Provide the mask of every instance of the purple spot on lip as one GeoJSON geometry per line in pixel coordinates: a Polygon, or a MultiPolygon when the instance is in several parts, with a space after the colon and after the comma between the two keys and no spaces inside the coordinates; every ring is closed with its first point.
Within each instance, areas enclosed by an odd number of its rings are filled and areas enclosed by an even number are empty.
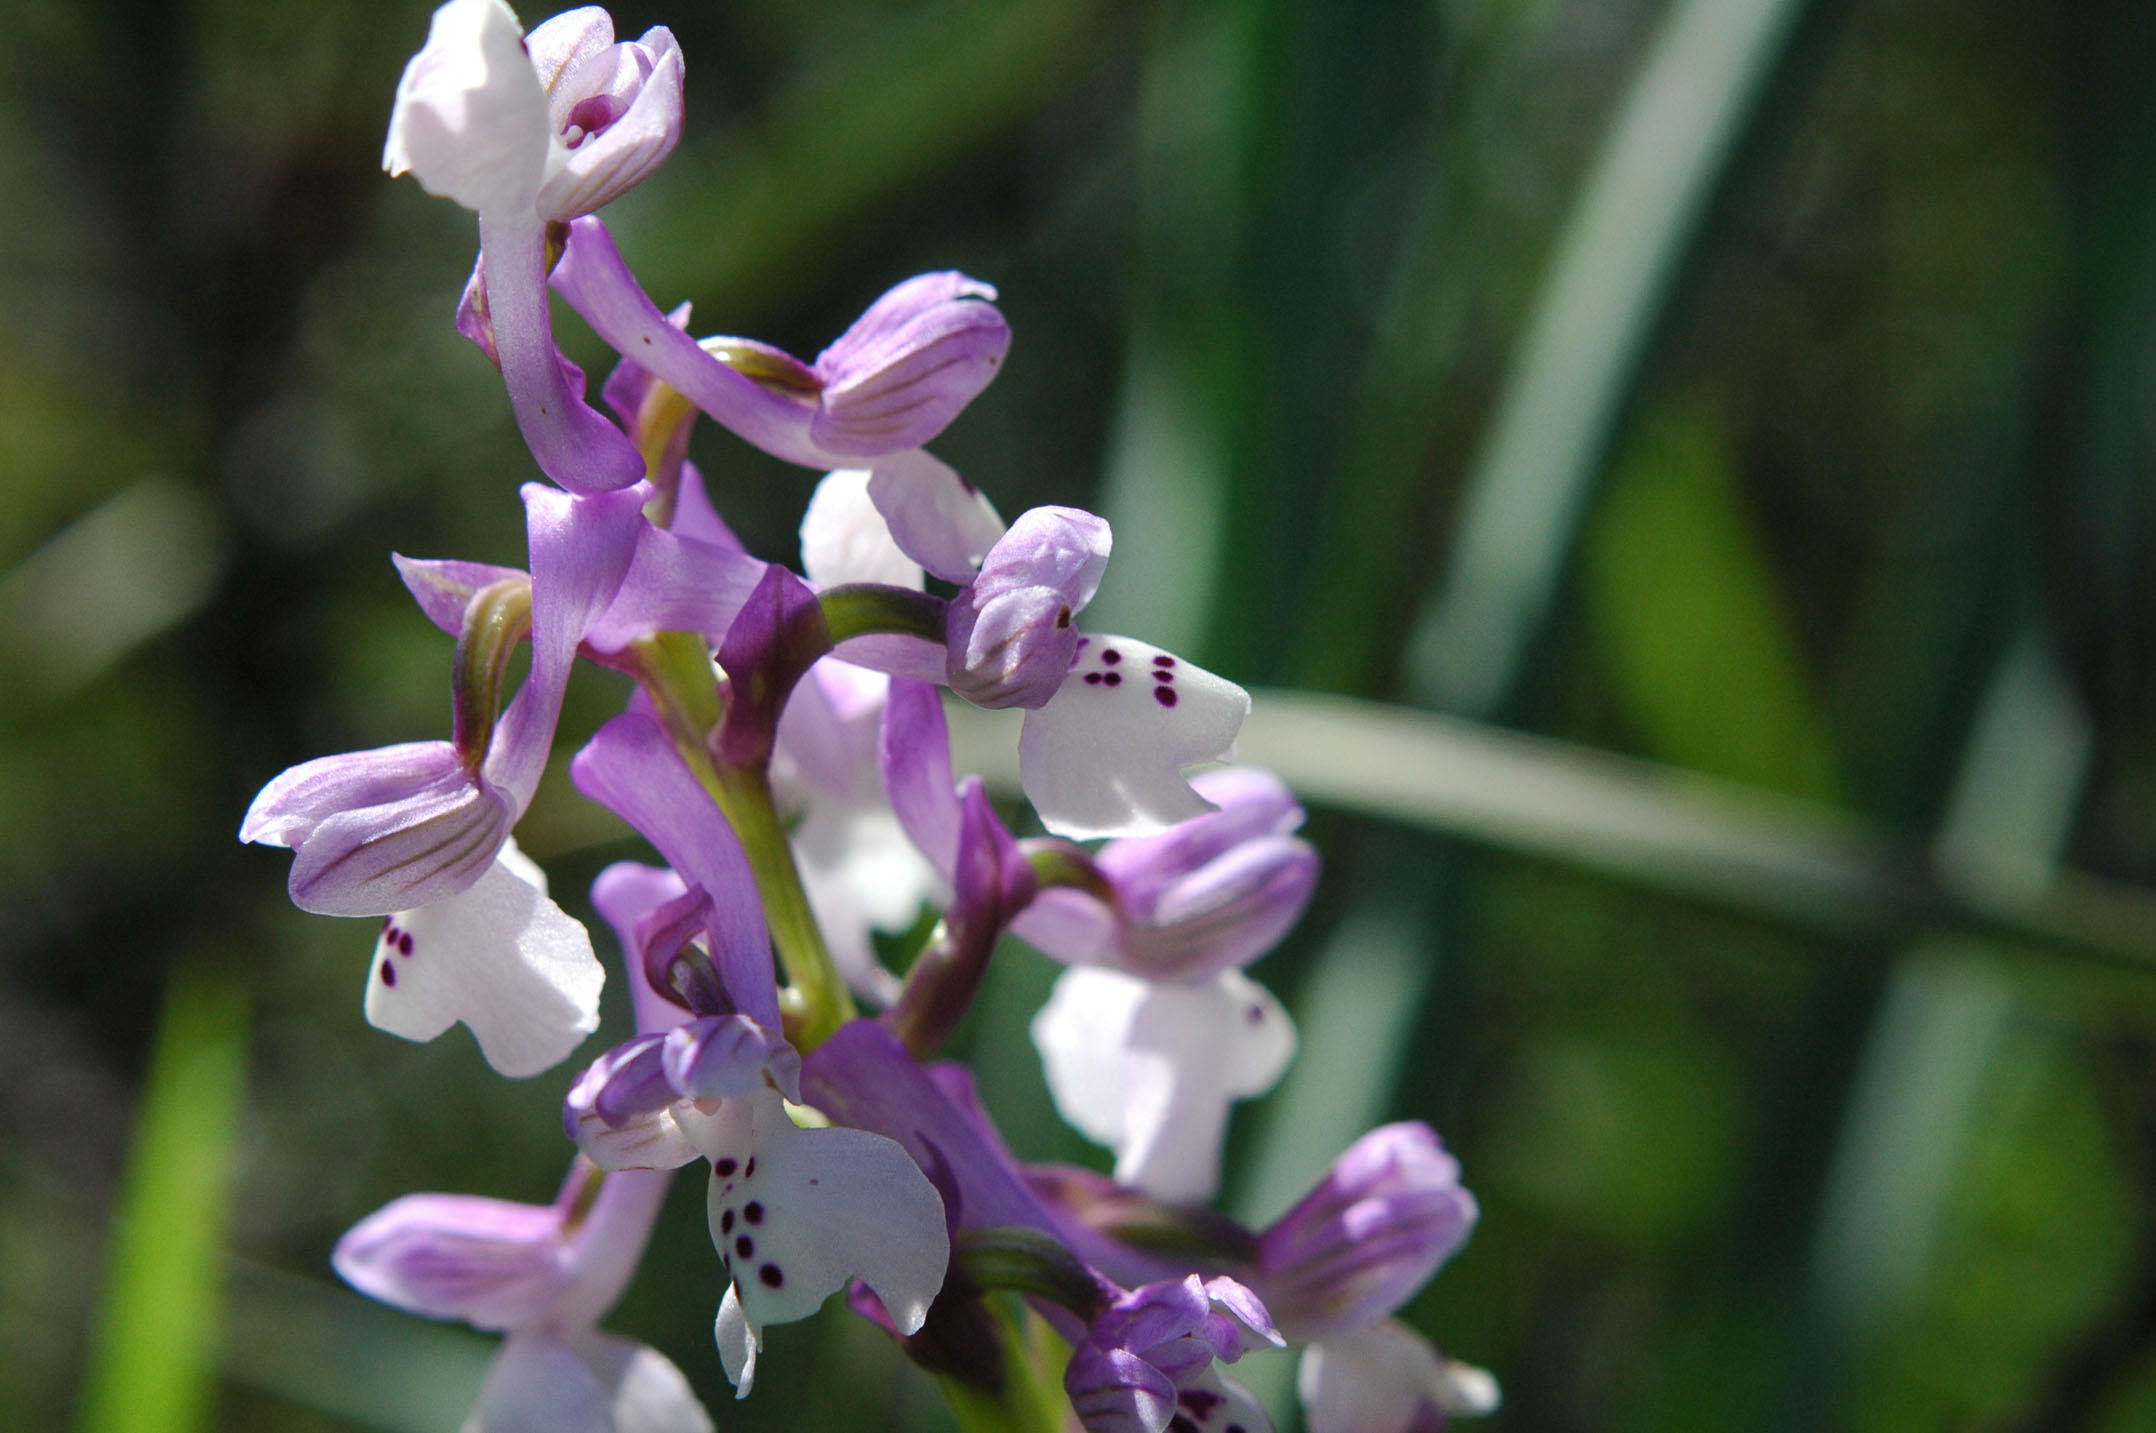
{"type": "Polygon", "coordinates": [[[1158,654],[1152,658],[1153,666],[1165,668],[1170,668],[1176,665],[1176,660],[1172,655],[1164,654],[1158,654]]]}
{"type": "Polygon", "coordinates": [[[1112,671],[1103,675],[1103,680],[1106,685],[1112,686],[1119,685],[1121,680],[1120,674],[1112,671]]]}
{"type": "Polygon", "coordinates": [[[751,1201],[743,1208],[743,1215],[751,1225],[761,1223],[764,1211],[760,1201],[751,1201]]]}
{"type": "Polygon", "coordinates": [[[721,1224],[721,1231],[722,1235],[731,1233],[735,1222],[735,1212],[730,1208],[722,1211],[721,1224]]]}
{"type": "Polygon", "coordinates": [[[397,940],[398,947],[401,953],[408,957],[412,955],[414,950],[414,942],[412,934],[408,931],[399,932],[397,940]]]}
{"type": "Polygon", "coordinates": [[[764,1264],[759,1271],[759,1280],[768,1287],[775,1289],[780,1288],[783,1284],[783,1274],[779,1267],[774,1264],[764,1264]]]}
{"type": "Polygon", "coordinates": [[[1165,684],[1173,683],[1174,678],[1173,673],[1165,670],[1156,670],[1151,674],[1157,682],[1165,684]]]}
{"type": "Polygon", "coordinates": [[[1085,683],[1089,685],[1098,685],[1102,680],[1102,674],[1098,672],[1090,672],[1085,674],[1084,679],[1085,683]]]}
{"type": "Polygon", "coordinates": [[[1106,649],[1102,654],[1102,662],[1112,665],[1121,662],[1121,653],[1115,649],[1106,649]]]}
{"type": "Polygon", "coordinates": [[[745,1234],[734,1240],[734,1247],[737,1254],[744,1259],[753,1257],[754,1251],[754,1241],[745,1234]]]}
{"type": "Polygon", "coordinates": [[[393,987],[396,982],[395,972],[389,961],[385,959],[379,967],[380,977],[383,985],[393,987]]]}
{"type": "Polygon", "coordinates": [[[717,1161],[714,1166],[715,1173],[721,1177],[731,1176],[737,1167],[737,1161],[729,1156],[717,1161]]]}
{"type": "Polygon", "coordinates": [[[1171,708],[1175,706],[1177,701],[1177,695],[1172,687],[1160,686],[1153,689],[1153,694],[1156,701],[1165,708],[1171,708]]]}

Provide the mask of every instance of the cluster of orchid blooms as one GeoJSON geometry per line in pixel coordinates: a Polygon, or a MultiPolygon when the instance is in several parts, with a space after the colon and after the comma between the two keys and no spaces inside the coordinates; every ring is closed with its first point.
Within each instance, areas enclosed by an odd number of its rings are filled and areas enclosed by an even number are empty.
{"type": "Polygon", "coordinates": [[[1110,553],[1108,524],[1076,508],[1039,507],[1006,524],[982,494],[923,449],[997,372],[1010,336],[988,286],[951,272],[900,283],[811,364],[745,338],[696,338],[644,294],[595,211],[652,172],[682,128],[682,54],[665,28],[618,44],[605,11],[574,10],[525,33],[502,0],[450,0],[399,86],[384,164],[478,213],[482,249],[456,322],[501,369],[520,430],[548,483],[525,486],[529,571],[462,561],[396,560],[423,613],[454,638],[452,737],[312,760],[271,780],[245,818],[243,839],[292,849],[292,898],[311,912],[381,918],[364,1008],[373,1025],[422,1041],[463,1022],[497,1072],[526,1077],[560,1063],[597,1027],[602,970],[585,929],[547,898],[545,877],[510,839],[547,763],[567,682],[579,658],[634,676],[637,695],[570,762],[575,786],[640,832],[668,863],[608,867],[591,897],[621,942],[639,1034],[586,1068],[566,1098],[565,1125],[579,1152],[553,1204],[414,1194],[361,1221],[336,1247],[335,1266],[357,1289],[408,1310],[506,1333],[468,1429],[693,1430],[712,1425],[681,1373],[657,1351],[596,1327],[633,1275],[674,1168],[708,1161],[710,1229],[725,1281],[715,1332],[725,1373],[748,1395],[767,1324],[806,1318],[838,1291],[948,1385],[1003,1395],[1026,1307],[1068,1342],[1063,1423],[1111,1433],[1269,1429],[1267,1415],[1218,1369],[1255,1344],[1304,1346],[1300,1392],[1316,1433],[1407,1433],[1495,1405],[1495,1385],[1390,1318],[1469,1234],[1477,1209],[1433,1131],[1409,1122],[1366,1133],[1278,1223],[1256,1232],[1209,1211],[1229,1105],[1275,1083],[1296,1043],[1286,1011],[1241,972],[1300,916],[1317,874],[1294,797],[1266,772],[1222,765],[1250,703],[1235,685],[1141,641],[1079,630],[1110,553]],[[985,1115],[964,1067],[935,1060],[1006,931],[1068,966],[1031,1028],[1064,1117],[1115,1153],[1115,1176],[1017,1163],[985,1115]],[[802,573],[750,556],[721,520],[684,450],[698,412],[778,457],[823,473],[801,523],[802,573]],[[954,783],[941,689],[984,707],[1022,707],[1021,785],[1049,836],[1015,839],[974,776],[954,783]],[[549,287],[622,356],[596,409],[551,335],[549,287]],[[913,928],[925,904],[943,913],[902,978],[880,963],[872,932],[913,928]],[[511,657],[529,641],[529,672],[504,706],[511,657]]]}

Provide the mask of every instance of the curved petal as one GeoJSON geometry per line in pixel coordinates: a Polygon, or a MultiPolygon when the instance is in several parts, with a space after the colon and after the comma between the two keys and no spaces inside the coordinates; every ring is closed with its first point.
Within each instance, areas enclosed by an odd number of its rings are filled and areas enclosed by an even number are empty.
{"type": "Polygon", "coordinates": [[[552,272],[551,284],[609,345],[682,394],[700,410],[751,443],[787,461],[822,469],[837,465],[837,456],[819,451],[807,436],[814,404],[767,388],[704,350],[681,329],[676,328],[641,289],[600,219],[589,215],[572,223],[570,241],[552,272]]]}
{"type": "Polygon", "coordinates": [[[571,775],[580,791],[614,811],[649,840],[688,883],[702,888],[713,904],[712,956],[732,1002],[767,1029],[781,1028],[768,930],[747,857],[727,822],[653,719],[631,712],[610,720],[571,762],[571,775]]]}
{"type": "Polygon", "coordinates": [[[413,1040],[431,1040],[460,1020],[471,1028],[489,1065],[506,1076],[521,1077],[539,1073],[562,1060],[597,1027],[599,993],[605,977],[584,928],[546,897],[544,876],[508,842],[493,865],[469,890],[385,920],[370,970],[365,1003],[367,1020],[377,1027],[413,1040]]]}
{"type": "Polygon", "coordinates": [[[520,431],[542,473],[571,492],[592,493],[624,488],[644,478],[645,460],[623,432],[584,400],[580,373],[574,386],[553,337],[547,297],[548,276],[544,219],[527,204],[482,209],[480,217],[484,315],[520,431]]]}
{"type": "Polygon", "coordinates": [[[1076,662],[1052,701],[1027,715],[1020,739],[1021,783],[1049,831],[1075,839],[1145,836],[1214,809],[1181,774],[1184,767],[1227,757],[1251,703],[1244,689],[1160,649],[1129,638],[1103,635],[1084,638],[1076,662]]]}

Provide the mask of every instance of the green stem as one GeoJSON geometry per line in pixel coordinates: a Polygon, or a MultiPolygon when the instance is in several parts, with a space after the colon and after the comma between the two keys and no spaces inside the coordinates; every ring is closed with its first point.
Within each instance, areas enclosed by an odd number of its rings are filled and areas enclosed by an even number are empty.
{"type": "Polygon", "coordinates": [[[726,765],[714,759],[706,739],[721,717],[721,701],[708,650],[700,636],[665,631],[636,643],[641,682],[652,697],[681,758],[727,819],[747,855],[777,954],[789,980],[787,1013],[799,1021],[787,1033],[804,1052],[815,1047],[857,1013],[810,908],[764,769],[726,765]]]}

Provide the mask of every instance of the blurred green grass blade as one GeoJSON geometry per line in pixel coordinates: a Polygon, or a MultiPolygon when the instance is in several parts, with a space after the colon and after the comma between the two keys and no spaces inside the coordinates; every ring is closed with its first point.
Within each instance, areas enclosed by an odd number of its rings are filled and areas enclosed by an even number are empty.
{"type": "MultiPolygon", "coordinates": [[[[1862,1059],[1818,1215],[1809,1293],[1822,1347],[1807,1377],[1820,1417],[1837,1421],[1833,1373],[1903,1316],[1934,1271],[1935,1254],[2015,1009],[2015,987],[1980,943],[1937,939],[1921,942],[1895,969],[1862,1059]]],[[[2093,749],[2093,730],[2062,675],[2032,632],[2010,648],[1982,705],[1935,848],[1942,877],[1969,889],[2041,890],[2068,838],[2093,749]]]]}
{"type": "Polygon", "coordinates": [[[457,1427],[474,1404],[498,1342],[470,1330],[415,1318],[338,1286],[242,1261],[230,1262],[230,1309],[224,1325],[222,1367],[227,1378],[383,1433],[433,1433],[457,1427]]]}
{"type": "Polygon", "coordinates": [[[1409,691],[1420,701],[1478,715],[1492,712],[1510,689],[1559,581],[1586,495],[1682,256],[1803,6],[1802,0],[1677,0],[1613,127],[1562,239],[1468,486],[1457,544],[1441,587],[1419,621],[1408,654],[1409,691]]]}
{"type": "Polygon", "coordinates": [[[184,963],[172,974],[151,1056],[118,1213],[113,1223],[101,1312],[77,1420],[78,1433],[180,1433],[207,1425],[223,1294],[221,1261],[246,1069],[250,1000],[238,976],[184,963]]]}
{"type": "MultiPolygon", "coordinates": [[[[750,124],[737,125],[712,139],[682,147],[664,173],[664,211],[630,221],[623,232],[636,232],[635,259],[645,287],[665,304],[688,294],[707,304],[736,300],[753,283],[760,301],[819,272],[838,226],[879,198],[902,191],[967,149],[1026,117],[1086,74],[1102,9],[1086,0],[973,0],[937,6],[887,27],[874,44],[859,44],[798,82],[750,124]]],[[[622,207],[633,214],[640,195],[622,207]]]]}
{"type": "MultiPolygon", "coordinates": [[[[1714,904],[1793,927],[1872,939],[1956,930],[2006,942],[2020,955],[2035,949],[2156,974],[2156,894],[2082,873],[2061,872],[2035,885],[1936,877],[1924,852],[1829,807],[1701,774],[1439,714],[1343,697],[1261,689],[1238,743],[1238,759],[1267,767],[1313,804],[1340,807],[1714,904]]],[[[1003,792],[1017,791],[1016,713],[989,713],[954,702],[948,705],[957,769],[977,772],[1003,792]]]]}
{"type": "Polygon", "coordinates": [[[1592,611],[1601,629],[1619,696],[1649,751],[1678,765],[1800,797],[1831,803],[1838,795],[1837,765],[1763,548],[1739,502],[1733,461],[1716,412],[1704,406],[1684,406],[1645,417],[1614,468],[1606,495],[1586,534],[1585,573],[1592,611]]]}

